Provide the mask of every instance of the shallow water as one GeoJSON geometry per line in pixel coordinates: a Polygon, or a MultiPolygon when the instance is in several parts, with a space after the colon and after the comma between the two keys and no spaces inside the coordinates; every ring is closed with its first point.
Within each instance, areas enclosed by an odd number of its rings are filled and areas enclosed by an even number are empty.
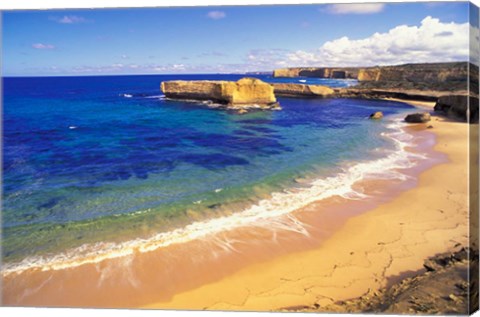
{"type": "MultiPolygon", "coordinates": [[[[48,78],[6,78],[4,82],[3,250],[4,261],[13,264],[39,256],[51,258],[73,249],[78,256],[79,246],[86,253],[132,241],[146,241],[163,234],[162,239],[174,230],[190,224],[207,223],[211,219],[235,219],[235,225],[266,218],[301,207],[301,203],[324,195],[353,195],[350,182],[377,168],[380,175],[383,170],[402,161],[403,148],[397,145],[403,135],[393,118],[411,108],[403,103],[346,99],[301,99],[279,98],[283,111],[254,111],[241,116],[234,112],[215,110],[203,104],[165,100],[158,88],[161,81],[175,79],[239,79],[242,75],[169,75],[165,76],[127,76],[48,78]],[[372,121],[367,118],[373,111],[383,111],[387,118],[381,121],[372,121]]],[[[352,81],[330,80],[324,83],[335,87],[349,85],[352,81]]],[[[275,79],[259,76],[268,81],[299,81],[295,79],[275,79]]]]}

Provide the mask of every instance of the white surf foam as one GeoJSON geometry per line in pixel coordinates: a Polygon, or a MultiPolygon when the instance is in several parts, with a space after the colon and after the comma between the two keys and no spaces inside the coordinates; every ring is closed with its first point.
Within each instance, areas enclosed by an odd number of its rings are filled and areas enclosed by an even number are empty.
{"type": "Polygon", "coordinates": [[[137,239],[118,244],[105,242],[85,245],[54,256],[46,257],[35,256],[27,258],[18,263],[5,263],[2,270],[4,276],[13,273],[18,273],[28,269],[51,270],[58,270],[90,263],[96,263],[106,260],[131,255],[135,252],[149,252],[164,247],[196,240],[213,238],[220,233],[248,226],[262,227],[272,230],[289,230],[308,235],[307,229],[291,213],[313,202],[335,196],[339,196],[348,199],[361,199],[367,196],[363,193],[353,190],[353,184],[366,179],[391,179],[404,180],[408,177],[400,171],[415,166],[416,162],[426,156],[405,151],[405,147],[413,145],[413,136],[403,131],[401,121],[397,120],[388,125],[390,132],[383,134],[395,143],[395,149],[387,152],[383,157],[374,160],[351,163],[336,175],[313,180],[307,186],[273,193],[270,198],[264,199],[242,211],[230,215],[192,223],[182,228],[157,234],[147,239],[137,239]]]}
{"type": "Polygon", "coordinates": [[[161,94],[163,95],[159,95],[147,96],[143,98],[150,99],[165,99],[165,95],[161,94]]]}

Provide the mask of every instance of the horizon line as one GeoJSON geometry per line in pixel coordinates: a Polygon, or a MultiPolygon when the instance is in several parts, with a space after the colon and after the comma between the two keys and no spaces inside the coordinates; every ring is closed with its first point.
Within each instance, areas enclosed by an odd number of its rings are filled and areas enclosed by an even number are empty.
{"type": "MultiPolygon", "coordinates": [[[[236,72],[224,72],[212,73],[208,72],[188,73],[147,73],[137,74],[133,73],[127,74],[88,74],[84,75],[74,74],[52,75],[1,75],[1,78],[40,78],[47,77],[45,78],[58,77],[94,77],[117,76],[150,76],[159,75],[163,76],[168,75],[245,75],[259,73],[272,73],[276,70],[268,70],[270,71],[265,70],[236,72]]],[[[475,65],[472,61],[466,60],[461,60],[457,61],[429,62],[417,63],[409,62],[411,63],[392,64],[384,65],[362,66],[299,66],[276,68],[277,69],[284,69],[307,68],[367,68],[384,67],[397,66],[410,65],[441,64],[464,63],[475,65]]],[[[477,67],[480,65],[476,65],[477,67]]]]}

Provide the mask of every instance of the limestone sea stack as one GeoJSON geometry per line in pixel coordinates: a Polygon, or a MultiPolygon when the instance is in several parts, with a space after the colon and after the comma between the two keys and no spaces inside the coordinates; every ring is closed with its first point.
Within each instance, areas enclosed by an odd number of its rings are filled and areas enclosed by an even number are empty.
{"type": "Polygon", "coordinates": [[[275,83],[271,85],[273,85],[275,94],[284,96],[305,97],[327,97],[333,95],[335,91],[329,87],[320,85],[292,84],[294,83],[275,83]]]}
{"type": "Polygon", "coordinates": [[[274,109],[280,109],[274,94],[274,90],[272,86],[258,79],[245,77],[236,82],[230,81],[166,81],[161,83],[161,89],[167,98],[176,99],[208,101],[224,105],[228,108],[240,109],[249,108],[274,109]]]}

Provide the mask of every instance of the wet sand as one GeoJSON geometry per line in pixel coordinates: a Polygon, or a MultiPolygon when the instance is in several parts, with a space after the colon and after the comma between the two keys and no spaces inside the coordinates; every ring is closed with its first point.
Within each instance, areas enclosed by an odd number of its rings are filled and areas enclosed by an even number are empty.
{"type": "MultiPolygon", "coordinates": [[[[420,174],[418,185],[400,194],[391,201],[384,203],[370,211],[349,218],[317,247],[311,250],[290,253],[271,260],[250,265],[220,280],[177,294],[168,300],[158,301],[142,307],[149,308],[178,309],[241,310],[267,311],[296,306],[327,306],[338,301],[358,297],[371,291],[384,288],[393,279],[403,277],[422,268],[425,258],[468,244],[468,139],[469,125],[434,116],[429,124],[434,127],[428,131],[435,133],[437,139],[435,150],[448,155],[448,161],[434,166],[420,174]]],[[[412,125],[412,129],[420,130],[426,129],[426,125],[412,125]]],[[[422,103],[422,107],[433,108],[433,103],[422,103]]]]}

